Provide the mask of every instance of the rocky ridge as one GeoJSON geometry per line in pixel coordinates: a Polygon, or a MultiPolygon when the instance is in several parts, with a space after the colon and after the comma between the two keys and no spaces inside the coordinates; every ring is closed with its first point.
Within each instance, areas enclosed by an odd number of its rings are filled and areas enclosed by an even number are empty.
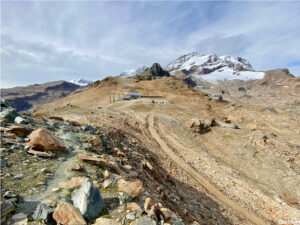
{"type": "Polygon", "coordinates": [[[0,176],[2,185],[1,190],[1,224],[37,224],[41,222],[48,224],[97,224],[185,224],[176,212],[180,206],[170,202],[168,195],[174,195],[172,189],[168,189],[163,183],[169,179],[156,168],[155,163],[146,154],[142,154],[145,150],[135,139],[116,129],[103,126],[93,126],[80,124],[75,121],[67,121],[59,117],[48,117],[32,118],[30,113],[17,114],[12,108],[2,108],[1,121],[1,172],[0,176]],[[159,192],[155,191],[159,187],[159,192]]]}

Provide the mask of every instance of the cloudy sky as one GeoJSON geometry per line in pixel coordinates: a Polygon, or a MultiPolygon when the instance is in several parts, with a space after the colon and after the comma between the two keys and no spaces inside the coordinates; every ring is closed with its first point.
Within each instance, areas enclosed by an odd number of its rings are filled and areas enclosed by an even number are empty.
{"type": "Polygon", "coordinates": [[[68,80],[81,77],[92,80],[101,79],[109,75],[116,75],[125,70],[158,62],[163,66],[185,53],[195,51],[203,54],[212,53],[244,57],[258,70],[263,70],[279,68],[289,68],[293,74],[300,75],[300,2],[293,1],[267,2],[256,1],[252,2],[230,1],[207,2],[203,1],[153,1],[120,1],[112,2],[90,1],[86,2],[74,1],[1,1],[1,87],[8,87],[59,80],[68,80]]]}

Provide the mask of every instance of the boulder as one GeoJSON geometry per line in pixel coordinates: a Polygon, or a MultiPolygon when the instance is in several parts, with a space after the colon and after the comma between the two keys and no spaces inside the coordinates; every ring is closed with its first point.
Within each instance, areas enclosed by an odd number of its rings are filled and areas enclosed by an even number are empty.
{"type": "Polygon", "coordinates": [[[123,179],[119,179],[121,180],[118,180],[118,189],[127,193],[133,198],[134,198],[141,195],[144,191],[144,188],[142,182],[138,180],[139,181],[134,181],[130,182],[123,179]]]}
{"type": "Polygon", "coordinates": [[[156,221],[152,219],[148,216],[144,216],[144,217],[139,218],[132,223],[132,225],[157,225],[156,221]]]}
{"type": "Polygon", "coordinates": [[[94,219],[98,217],[99,215],[103,210],[105,206],[105,204],[98,189],[89,181],[83,184],[80,189],[73,191],[72,196],[72,200],[74,204],[75,207],[79,209],[82,215],[88,220],[94,219]]]}
{"type": "Polygon", "coordinates": [[[96,220],[94,224],[91,225],[120,225],[122,224],[118,222],[111,219],[105,218],[100,218],[96,219],[96,220]]]}
{"type": "Polygon", "coordinates": [[[32,217],[34,220],[38,220],[42,219],[46,224],[53,224],[54,222],[52,216],[54,209],[46,205],[46,204],[41,203],[39,204],[38,204],[32,216],[32,217]]]}
{"type": "Polygon", "coordinates": [[[0,113],[0,118],[3,119],[7,120],[8,122],[13,123],[15,119],[18,115],[18,114],[16,110],[16,109],[10,107],[8,108],[7,108],[1,112],[0,113]]]}
{"type": "Polygon", "coordinates": [[[68,203],[64,202],[60,202],[54,211],[53,215],[53,219],[58,223],[64,225],[85,225],[87,224],[85,220],[81,214],[79,210],[72,205],[68,203]]]}
{"type": "Polygon", "coordinates": [[[66,147],[63,141],[51,134],[47,129],[41,128],[42,129],[38,129],[32,132],[29,137],[30,139],[29,145],[34,149],[35,149],[43,151],[61,151],[66,150],[66,147]]]}

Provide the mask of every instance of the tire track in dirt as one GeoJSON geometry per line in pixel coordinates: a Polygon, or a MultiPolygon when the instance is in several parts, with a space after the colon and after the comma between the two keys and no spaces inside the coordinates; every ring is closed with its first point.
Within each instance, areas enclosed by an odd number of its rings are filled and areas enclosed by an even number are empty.
{"type": "Polygon", "coordinates": [[[259,225],[264,225],[269,223],[263,220],[253,213],[243,208],[220,191],[213,185],[204,177],[195,171],[191,166],[178,156],[174,154],[173,150],[169,148],[167,144],[162,140],[156,131],[154,124],[154,115],[150,114],[149,118],[148,116],[149,131],[153,138],[158,142],[162,149],[181,169],[185,171],[188,176],[198,184],[203,187],[211,194],[224,204],[228,206],[250,221],[254,224],[259,225]]]}

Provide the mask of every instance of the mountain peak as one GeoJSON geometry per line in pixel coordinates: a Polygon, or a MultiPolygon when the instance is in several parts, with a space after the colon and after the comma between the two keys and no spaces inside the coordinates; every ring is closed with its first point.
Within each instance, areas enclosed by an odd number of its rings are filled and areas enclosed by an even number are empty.
{"type": "Polygon", "coordinates": [[[82,79],[84,78],[78,78],[80,79],[75,79],[68,81],[71,83],[81,86],[87,86],[93,83],[93,81],[82,79]]]}
{"type": "Polygon", "coordinates": [[[170,76],[169,72],[165,70],[161,67],[159,63],[155,63],[150,67],[152,68],[149,68],[142,73],[136,76],[137,79],[144,80],[150,80],[154,79],[158,77],[170,76]]]}

